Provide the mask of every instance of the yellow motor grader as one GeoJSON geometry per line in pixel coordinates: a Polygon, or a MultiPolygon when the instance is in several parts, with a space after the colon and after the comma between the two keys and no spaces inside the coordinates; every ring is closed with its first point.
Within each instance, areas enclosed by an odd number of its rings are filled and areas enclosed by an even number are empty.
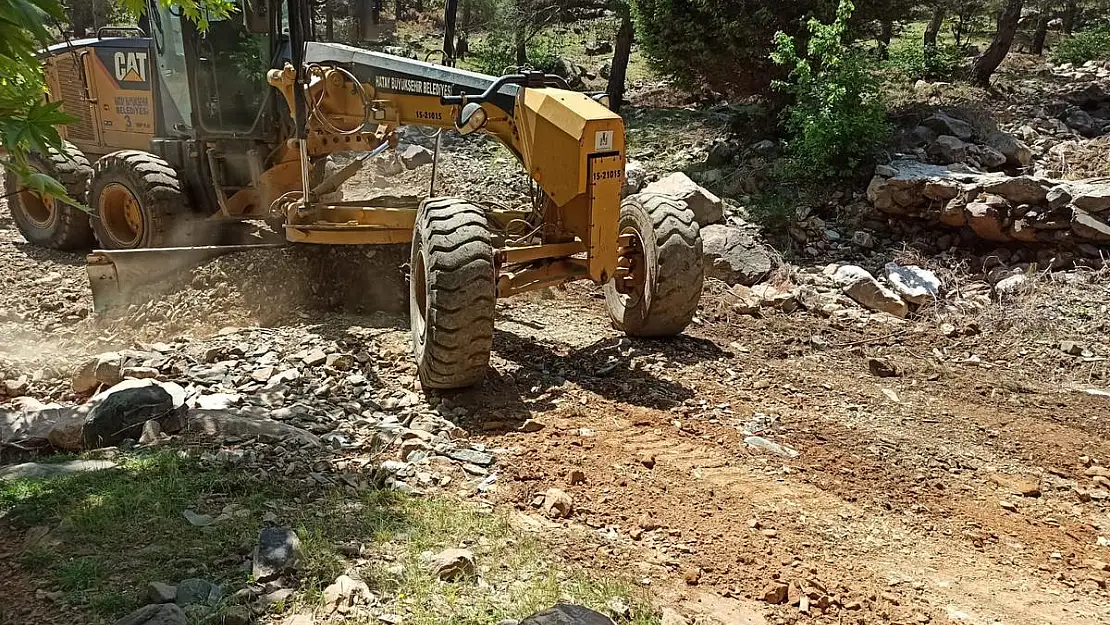
{"type": "Polygon", "coordinates": [[[634,336],[667,336],[682,332],[694,315],[702,287],[701,242],[697,223],[684,204],[663,196],[634,196],[621,202],[626,144],[622,119],[607,108],[605,98],[572,91],[560,77],[528,70],[497,77],[338,44],[312,41],[308,0],[244,0],[239,11],[199,32],[188,19],[157,1],[150,2],[146,27],[134,37],[98,38],[63,43],[46,51],[47,95],[76,120],[64,128],[65,151],[34,156],[36,167],[58,178],[89,213],[19,188],[17,179],[8,178],[12,219],[31,243],[62,249],[90,249],[88,268],[97,307],[126,295],[133,283],[151,282],[203,259],[242,248],[207,244],[214,225],[262,219],[276,226],[287,242],[336,245],[411,243],[409,294],[413,346],[422,385],[429,388],[458,388],[479,382],[486,371],[493,342],[495,299],[583,278],[602,285],[614,325],[634,336]],[[329,201],[367,160],[397,145],[396,129],[405,124],[493,136],[513,153],[542,193],[532,206],[513,211],[492,208],[483,198],[429,197],[417,203],[385,198],[362,201],[329,201]],[[336,172],[322,166],[328,154],[362,153],[336,172]]]}

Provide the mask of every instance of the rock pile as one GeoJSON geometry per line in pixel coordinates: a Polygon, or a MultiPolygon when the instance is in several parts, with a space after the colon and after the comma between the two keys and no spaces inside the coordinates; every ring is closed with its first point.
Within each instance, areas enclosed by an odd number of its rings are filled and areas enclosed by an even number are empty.
{"type": "Polygon", "coordinates": [[[970,123],[941,111],[939,111],[922,121],[920,125],[903,134],[901,141],[917,159],[943,165],[959,163],[984,171],[997,171],[1007,167],[1027,167],[1033,163],[1033,154],[1029,147],[1011,135],[995,130],[979,130],[970,123]]]}
{"type": "Polygon", "coordinates": [[[868,200],[879,210],[888,214],[915,217],[955,228],[969,227],[979,238],[999,242],[1045,243],[1076,243],[1081,251],[1098,256],[1098,249],[1087,244],[1110,244],[1110,180],[1063,181],[1032,176],[1011,177],[1000,174],[981,174],[957,167],[943,167],[910,160],[900,160],[879,167],[868,188],[868,200]]]}
{"type": "Polygon", "coordinates": [[[764,311],[792,312],[801,309],[837,322],[867,321],[873,318],[896,323],[913,311],[937,304],[945,295],[942,282],[934,272],[918,266],[903,266],[890,261],[877,276],[859,266],[834,264],[821,268],[798,271],[792,281],[762,283],[750,288],[743,285],[735,285],[718,297],[715,314],[721,318],[731,314],[762,315],[764,311]]]}
{"type": "Polygon", "coordinates": [[[405,491],[448,484],[456,473],[474,480],[478,486],[497,479],[489,473],[497,461],[493,451],[461,440],[465,433],[453,421],[467,414],[467,409],[437,397],[426,397],[416,392],[414,369],[405,345],[376,343],[376,330],[353,326],[330,341],[302,329],[227,328],[205,342],[153,343],[148,350],[127,350],[96,355],[75,368],[74,389],[105,388],[82,404],[44,404],[27,398],[13,409],[0,409],[0,443],[18,450],[87,450],[105,446],[160,445],[170,436],[198,437],[233,445],[216,453],[206,453],[200,460],[253,472],[264,478],[267,471],[305,469],[306,483],[313,485],[346,485],[358,490],[371,480],[405,491]],[[368,457],[366,463],[339,462],[333,455],[361,451],[368,457]],[[400,459],[380,461],[381,451],[395,453],[400,459]]]}

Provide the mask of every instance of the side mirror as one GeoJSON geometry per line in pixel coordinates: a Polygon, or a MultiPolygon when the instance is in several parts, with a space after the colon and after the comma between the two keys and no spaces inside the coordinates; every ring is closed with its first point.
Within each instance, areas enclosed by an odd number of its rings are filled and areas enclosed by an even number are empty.
{"type": "Polygon", "coordinates": [[[483,128],[487,121],[487,114],[483,107],[478,103],[471,102],[465,105],[462,109],[456,122],[456,129],[462,135],[468,135],[483,128]]]}
{"type": "Polygon", "coordinates": [[[242,5],[242,9],[244,25],[248,32],[256,34],[269,34],[270,28],[270,8],[269,4],[270,0],[243,0],[242,5]]]}

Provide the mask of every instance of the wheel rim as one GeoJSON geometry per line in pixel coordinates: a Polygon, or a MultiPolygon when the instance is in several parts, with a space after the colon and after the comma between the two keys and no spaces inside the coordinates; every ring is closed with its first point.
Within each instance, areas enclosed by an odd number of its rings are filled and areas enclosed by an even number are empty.
{"type": "Polygon", "coordinates": [[[428,299],[427,288],[426,267],[423,250],[417,239],[414,243],[416,247],[413,256],[413,261],[410,278],[412,287],[410,298],[412,308],[411,313],[414,334],[418,344],[423,345],[427,324],[427,305],[428,299]]]}
{"type": "Polygon", "coordinates": [[[98,211],[104,230],[118,247],[131,247],[138,243],[143,233],[143,225],[141,205],[131,190],[119,183],[110,183],[104,187],[99,196],[98,211]]]}
{"type": "Polygon", "coordinates": [[[628,244],[620,246],[618,250],[618,268],[617,273],[614,277],[614,285],[623,305],[627,308],[635,306],[643,299],[646,281],[646,265],[644,251],[644,244],[639,232],[633,227],[626,227],[620,232],[622,239],[627,239],[628,244]]]}
{"type": "Polygon", "coordinates": [[[27,219],[36,227],[45,229],[52,225],[56,218],[56,199],[52,196],[39,194],[29,189],[24,188],[19,191],[20,204],[27,219]]]}

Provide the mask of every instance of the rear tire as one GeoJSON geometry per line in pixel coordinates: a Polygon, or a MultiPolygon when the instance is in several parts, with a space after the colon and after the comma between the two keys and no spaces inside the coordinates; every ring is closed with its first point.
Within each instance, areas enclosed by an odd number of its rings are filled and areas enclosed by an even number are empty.
{"type": "Polygon", "coordinates": [[[687,327],[695,315],[702,290],[704,278],[700,231],[693,212],[683,203],[667,196],[652,194],[637,194],[622,201],[619,224],[621,235],[632,234],[637,243],[629,259],[638,264],[638,278],[634,284],[619,291],[616,277],[604,286],[606,303],[614,326],[631,336],[658,337],[678,335],[687,327]]]}
{"type": "MultiPolygon", "coordinates": [[[[20,232],[29,243],[42,247],[61,250],[79,250],[91,248],[95,242],[88,213],[48,196],[44,198],[22,187],[16,175],[10,169],[5,176],[5,186],[12,218],[20,232]]],[[[72,199],[82,204],[86,202],[86,187],[92,169],[87,159],[77,147],[68,142],[63,142],[63,149],[59,151],[51,148],[45,155],[37,152],[27,155],[31,169],[49,175],[62,184],[72,199]]]]}
{"type": "Polygon", "coordinates": [[[410,311],[413,348],[421,383],[424,388],[451,389],[474,385],[482,380],[487,370],[492,348],[496,294],[492,238],[485,213],[481,208],[458,198],[429,198],[420,203],[411,250],[410,311]]]}
{"type": "Polygon", "coordinates": [[[199,230],[190,210],[190,203],[183,184],[175,171],[167,162],[153,154],[134,150],[124,150],[105,155],[95,163],[88,190],[88,201],[98,215],[92,226],[100,245],[105,249],[128,249],[195,245],[199,230]]]}

